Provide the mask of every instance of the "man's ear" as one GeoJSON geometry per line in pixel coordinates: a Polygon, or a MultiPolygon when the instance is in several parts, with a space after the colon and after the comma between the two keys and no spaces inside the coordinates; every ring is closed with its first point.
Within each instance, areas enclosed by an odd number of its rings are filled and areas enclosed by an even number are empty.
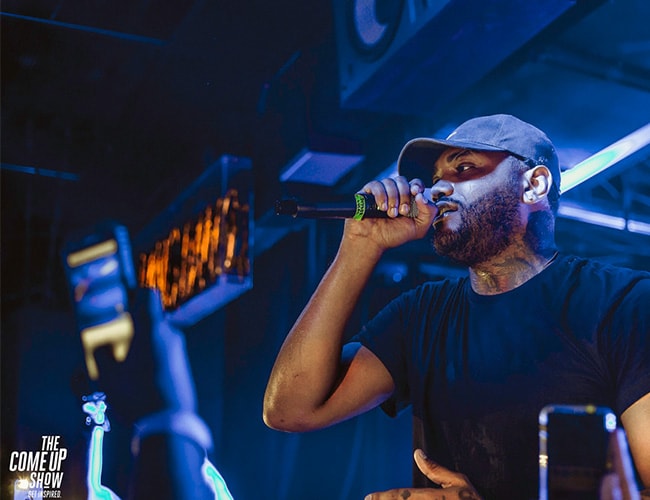
{"type": "Polygon", "coordinates": [[[553,178],[551,173],[545,165],[538,165],[526,171],[523,176],[524,186],[524,190],[523,199],[524,203],[533,204],[547,196],[553,183],[553,178]]]}

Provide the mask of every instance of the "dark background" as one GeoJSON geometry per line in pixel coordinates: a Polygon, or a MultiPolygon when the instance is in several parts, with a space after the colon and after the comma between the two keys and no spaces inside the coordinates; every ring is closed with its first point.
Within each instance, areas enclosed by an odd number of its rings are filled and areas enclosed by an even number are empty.
{"type": "MultiPolygon", "coordinates": [[[[497,2],[412,0],[377,1],[379,21],[399,17],[404,22],[421,11],[442,6],[405,49],[388,37],[383,55],[336,44],[349,33],[341,15],[353,2],[101,0],[75,2],[68,0],[4,1],[2,5],[2,173],[2,498],[13,480],[5,464],[8,451],[38,449],[41,434],[61,434],[71,453],[65,465],[67,493],[75,499],[82,485],[85,428],[78,398],[83,386],[83,366],[60,259],[61,248],[70,235],[108,217],[124,223],[137,241],[177,197],[194,195],[192,183],[225,155],[250,159],[253,172],[254,286],[185,329],[202,412],[217,442],[212,458],[226,478],[235,498],[360,498],[368,492],[409,484],[411,463],[408,413],[393,422],[378,411],[327,430],[304,435],[287,435],[268,430],[260,419],[264,386],[277,349],[336,250],[340,221],[303,222],[273,215],[273,201],[284,196],[330,199],[345,197],[392,166],[405,140],[418,135],[444,135],[468,117],[497,112],[513,113],[545,130],[557,146],[564,171],[650,122],[650,6],[645,0],[497,2]],[[293,159],[303,151],[359,155],[363,159],[349,171],[340,161],[324,158],[324,171],[299,170],[300,178],[280,180],[293,159]],[[373,64],[377,73],[350,98],[346,86],[373,64]],[[322,172],[337,174],[324,185],[322,172]]],[[[650,269],[650,150],[647,146],[564,195],[558,225],[558,244],[562,250],[634,268],[650,269]],[[603,214],[642,223],[644,232],[603,227],[603,214]],[[595,214],[595,224],[576,219],[576,214],[595,214]]],[[[432,254],[426,241],[389,253],[378,269],[350,327],[350,334],[388,299],[419,281],[460,272],[432,254]]],[[[127,433],[117,425],[107,439],[106,482],[119,490],[126,466],[118,445],[127,433]]]]}

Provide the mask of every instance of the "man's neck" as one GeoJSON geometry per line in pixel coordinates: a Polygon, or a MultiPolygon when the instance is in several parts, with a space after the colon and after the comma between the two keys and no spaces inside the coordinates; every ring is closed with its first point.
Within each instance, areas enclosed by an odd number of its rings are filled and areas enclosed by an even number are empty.
{"type": "Polygon", "coordinates": [[[524,248],[524,251],[507,251],[487,261],[470,267],[469,272],[471,284],[474,291],[481,295],[493,295],[503,293],[515,289],[541,272],[551,264],[557,254],[554,250],[548,252],[536,253],[524,248]]]}

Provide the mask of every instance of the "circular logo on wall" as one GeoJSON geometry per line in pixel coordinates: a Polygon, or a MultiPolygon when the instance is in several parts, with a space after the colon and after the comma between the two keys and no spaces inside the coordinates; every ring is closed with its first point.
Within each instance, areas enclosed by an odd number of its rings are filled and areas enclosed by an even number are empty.
{"type": "Polygon", "coordinates": [[[348,0],[346,12],[349,37],[356,51],[365,59],[371,61],[377,59],[385,53],[393,40],[399,26],[404,0],[348,0]]]}

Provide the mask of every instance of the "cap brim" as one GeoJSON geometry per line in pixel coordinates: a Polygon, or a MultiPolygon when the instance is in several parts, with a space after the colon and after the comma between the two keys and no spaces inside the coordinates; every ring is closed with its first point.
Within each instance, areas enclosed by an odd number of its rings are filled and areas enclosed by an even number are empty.
{"type": "Polygon", "coordinates": [[[407,142],[402,149],[398,158],[398,174],[411,179],[418,178],[426,182],[431,179],[434,165],[436,161],[444,150],[451,147],[481,151],[506,151],[501,148],[476,142],[466,141],[441,140],[429,138],[416,138],[407,142]]]}

